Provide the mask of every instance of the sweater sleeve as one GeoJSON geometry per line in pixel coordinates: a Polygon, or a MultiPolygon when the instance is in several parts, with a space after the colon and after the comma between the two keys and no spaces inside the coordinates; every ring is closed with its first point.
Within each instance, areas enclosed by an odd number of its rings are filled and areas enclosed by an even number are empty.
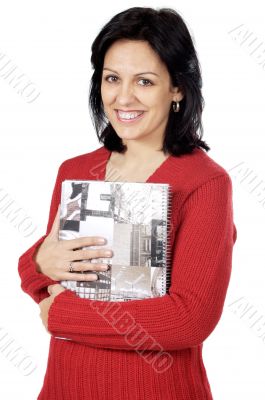
{"type": "Polygon", "coordinates": [[[214,329],[220,319],[230,278],[232,262],[232,248],[237,236],[233,220],[232,193],[232,184],[230,176],[226,173],[210,179],[191,192],[178,212],[180,216],[180,222],[177,229],[173,246],[171,281],[169,293],[161,297],[125,302],[108,302],[81,298],[69,290],[65,290],[55,297],[48,314],[48,331],[56,337],[70,340],[95,347],[130,350],[176,350],[196,346],[204,341],[214,329]]]}
{"type": "Polygon", "coordinates": [[[47,286],[58,283],[59,282],[53,280],[41,273],[37,271],[37,266],[34,257],[36,252],[38,248],[44,240],[49,233],[53,224],[54,219],[56,215],[58,207],[60,203],[61,188],[63,163],[59,167],[54,188],[53,190],[47,227],[46,230],[46,234],[42,236],[25,252],[19,257],[18,264],[18,271],[21,281],[21,287],[24,292],[31,296],[34,301],[38,303],[45,298],[49,296],[49,293],[47,291],[47,286]]]}

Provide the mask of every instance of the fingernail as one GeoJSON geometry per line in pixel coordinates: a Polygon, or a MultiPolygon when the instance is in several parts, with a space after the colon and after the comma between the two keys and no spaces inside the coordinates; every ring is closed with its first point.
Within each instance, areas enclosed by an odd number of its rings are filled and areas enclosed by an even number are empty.
{"type": "Polygon", "coordinates": [[[104,244],[107,243],[106,239],[102,238],[101,238],[96,241],[100,244],[104,244]]]}

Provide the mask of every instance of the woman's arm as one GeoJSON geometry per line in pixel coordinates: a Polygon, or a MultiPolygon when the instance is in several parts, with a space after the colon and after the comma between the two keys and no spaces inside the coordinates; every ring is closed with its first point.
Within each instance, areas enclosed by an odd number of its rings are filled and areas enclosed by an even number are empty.
{"type": "Polygon", "coordinates": [[[177,231],[173,249],[171,283],[169,293],[163,297],[125,302],[114,302],[96,301],[80,298],[73,292],[66,290],[56,296],[50,308],[48,316],[48,330],[53,336],[61,337],[92,346],[116,349],[136,350],[176,350],[198,345],[204,341],[214,329],[220,319],[230,278],[232,263],[232,251],[236,236],[236,229],[233,222],[232,183],[229,174],[222,174],[209,180],[191,193],[181,208],[180,213],[180,224],[177,231]]]}
{"type": "Polygon", "coordinates": [[[35,302],[38,303],[45,298],[49,296],[49,293],[47,291],[47,287],[50,285],[58,283],[58,282],[51,279],[38,271],[38,266],[35,261],[34,257],[39,245],[43,242],[47,235],[49,234],[60,203],[61,189],[61,183],[63,179],[62,172],[64,162],[59,167],[55,184],[53,191],[51,202],[48,222],[46,232],[47,233],[40,238],[25,252],[19,257],[18,266],[18,272],[20,276],[21,280],[21,286],[22,290],[32,297],[35,302]]]}

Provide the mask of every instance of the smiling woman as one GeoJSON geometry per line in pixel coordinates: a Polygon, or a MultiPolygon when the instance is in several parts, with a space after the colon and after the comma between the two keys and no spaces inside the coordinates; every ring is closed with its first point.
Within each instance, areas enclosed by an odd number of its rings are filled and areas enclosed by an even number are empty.
{"type": "MultiPolygon", "coordinates": [[[[215,328],[221,316],[231,273],[232,251],[237,235],[233,221],[232,184],[229,173],[206,153],[210,147],[201,139],[203,99],[201,92],[202,83],[198,59],[190,34],[182,18],[175,10],[164,8],[157,10],[145,7],[133,7],[114,16],[102,29],[93,42],[91,60],[94,69],[89,96],[90,111],[99,141],[104,144],[100,148],[64,161],[59,168],[52,197],[46,234],[20,257],[19,268],[22,289],[40,305],[42,322],[51,336],[46,374],[38,400],[144,400],[213,400],[202,356],[203,342],[215,328]],[[118,180],[124,181],[170,184],[173,193],[171,206],[170,233],[167,243],[172,261],[169,292],[164,296],[110,304],[104,301],[79,298],[75,294],[56,285],[61,280],[91,280],[95,274],[81,274],[76,272],[90,269],[95,272],[96,264],[88,263],[92,258],[106,256],[103,250],[80,249],[98,244],[96,236],[63,241],[58,241],[60,195],[62,182],[67,179],[88,180],[113,180],[112,170],[119,171],[118,180]]],[[[152,248],[152,238],[145,234],[137,236],[137,257],[145,253],[147,247],[152,248]]],[[[133,230],[134,226],[125,203],[121,201],[122,216],[113,213],[133,230]]]]}
{"type": "Polygon", "coordinates": [[[92,119],[100,142],[108,149],[119,154],[124,163],[132,168],[137,166],[137,159],[150,160],[161,151],[165,154],[179,155],[192,152],[193,148],[200,147],[207,151],[211,148],[202,140],[203,130],[201,118],[204,102],[201,91],[202,83],[199,61],[189,32],[182,17],[173,9],[162,9],[158,11],[149,8],[134,7],[116,15],[104,26],[92,44],[92,52],[91,61],[94,71],[91,81],[89,100],[92,119]],[[142,112],[140,116],[134,112],[142,112]]]}
{"type": "Polygon", "coordinates": [[[118,40],[109,48],[105,55],[101,86],[101,94],[104,107],[104,111],[111,125],[123,143],[130,147],[132,140],[137,140],[138,144],[138,154],[144,151],[146,157],[146,147],[150,147],[150,154],[152,149],[161,149],[163,145],[163,138],[171,106],[173,101],[178,102],[182,101],[183,96],[178,87],[173,87],[170,80],[170,76],[166,67],[156,52],[152,49],[147,41],[133,40],[118,40]],[[106,71],[116,71],[116,75],[109,75],[106,71]],[[146,78],[150,75],[154,76],[152,81],[146,78]],[[142,83],[147,81],[147,85],[142,83]]]}

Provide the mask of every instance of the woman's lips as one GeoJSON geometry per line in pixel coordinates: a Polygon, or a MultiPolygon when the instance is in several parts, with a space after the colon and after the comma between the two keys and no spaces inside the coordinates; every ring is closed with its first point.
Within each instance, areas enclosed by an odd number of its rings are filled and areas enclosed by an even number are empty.
{"type": "Polygon", "coordinates": [[[128,119],[124,119],[120,117],[118,112],[119,111],[115,110],[116,115],[119,122],[126,123],[132,123],[136,121],[137,121],[143,117],[145,112],[144,111],[136,117],[134,118],[128,119]]]}

